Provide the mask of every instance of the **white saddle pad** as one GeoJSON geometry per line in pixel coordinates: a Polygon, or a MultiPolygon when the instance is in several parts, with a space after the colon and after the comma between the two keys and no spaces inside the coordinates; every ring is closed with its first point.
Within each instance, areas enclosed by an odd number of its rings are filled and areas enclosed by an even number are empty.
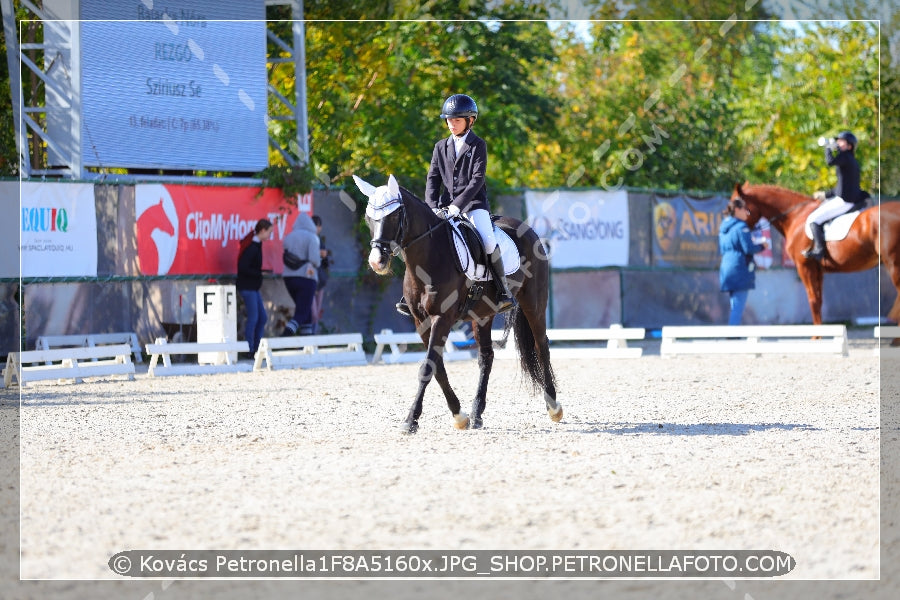
{"type": "MultiPolygon", "coordinates": [[[[490,269],[486,265],[476,264],[455,221],[451,221],[454,245],[464,272],[467,278],[474,281],[486,281],[492,279],[490,269]]],[[[510,236],[494,224],[493,232],[501,250],[501,256],[506,276],[515,273],[520,267],[520,259],[517,247],[510,236]]]]}
{"type": "MultiPolygon", "coordinates": [[[[835,241],[844,239],[847,235],[853,223],[861,212],[857,210],[841,215],[825,224],[824,229],[825,237],[826,241],[835,241]]],[[[805,233],[808,238],[812,240],[812,235],[809,223],[805,223],[805,233]]]]}

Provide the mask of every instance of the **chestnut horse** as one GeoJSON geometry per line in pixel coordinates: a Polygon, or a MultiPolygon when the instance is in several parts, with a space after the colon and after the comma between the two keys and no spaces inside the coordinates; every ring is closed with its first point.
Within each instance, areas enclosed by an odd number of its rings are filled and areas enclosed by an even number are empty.
{"type": "Polygon", "coordinates": [[[805,258],[802,253],[811,243],[804,230],[806,218],[820,204],[811,197],[773,185],[752,185],[746,183],[736,184],[731,199],[742,198],[749,208],[750,216],[747,222],[751,229],[762,216],[784,236],[786,251],[793,261],[806,290],[814,324],[821,324],[823,276],[825,272],[846,272],[866,270],[884,264],[899,294],[887,316],[894,321],[900,320],[900,202],[888,202],[880,204],[880,220],[878,206],[868,208],[862,211],[843,240],[827,242],[825,257],[820,261],[805,258]]]}
{"type": "MultiPolygon", "coordinates": [[[[427,348],[427,355],[420,368],[418,390],[403,427],[404,433],[416,433],[421,412],[425,390],[432,377],[436,378],[445,396],[456,428],[481,428],[488,383],[494,357],[491,327],[498,306],[494,301],[496,289],[492,281],[485,282],[483,296],[472,302],[467,300],[471,283],[457,268],[451,255],[453,244],[448,221],[435,214],[427,204],[399,185],[391,174],[387,185],[378,188],[353,175],[359,190],[368,197],[366,220],[373,237],[368,262],[373,271],[381,275],[388,274],[392,256],[400,253],[406,265],[402,291],[412,313],[416,329],[427,348]],[[479,381],[470,417],[460,411],[460,403],[448,380],[442,356],[452,326],[460,320],[471,320],[478,347],[479,381]]],[[[537,390],[542,390],[550,419],[557,423],[563,416],[562,406],[557,402],[554,374],[551,367],[545,317],[549,291],[549,261],[540,239],[532,229],[517,219],[502,217],[495,222],[516,244],[520,258],[520,268],[506,279],[518,303],[507,315],[507,330],[511,325],[514,330],[520,365],[537,390]]]]}

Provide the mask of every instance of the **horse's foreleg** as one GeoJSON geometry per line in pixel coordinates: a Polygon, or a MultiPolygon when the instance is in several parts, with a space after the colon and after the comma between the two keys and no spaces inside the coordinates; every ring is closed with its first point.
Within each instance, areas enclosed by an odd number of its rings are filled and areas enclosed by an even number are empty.
{"type": "Polygon", "coordinates": [[[464,413],[460,412],[460,403],[458,398],[450,385],[443,359],[443,346],[434,362],[435,371],[434,375],[444,394],[447,401],[448,407],[454,419],[454,426],[459,429],[466,429],[469,424],[469,417],[464,413]]]}
{"type": "MultiPolygon", "coordinates": [[[[893,284],[897,292],[894,302],[886,317],[900,324],[900,258],[894,254],[900,254],[900,250],[892,252],[889,254],[883,251],[882,260],[893,284]]],[[[900,345],[895,338],[893,345],[900,345]]]]}
{"type": "Polygon", "coordinates": [[[476,339],[479,346],[478,356],[479,376],[479,381],[470,416],[469,428],[476,429],[483,427],[482,415],[486,405],[486,398],[488,383],[494,359],[493,343],[491,337],[491,327],[493,318],[492,317],[485,323],[479,323],[474,325],[476,339]]]}
{"type": "Polygon", "coordinates": [[[408,416],[404,424],[404,428],[407,433],[415,433],[418,429],[418,420],[421,415],[425,391],[432,378],[436,376],[446,398],[457,427],[463,429],[467,426],[468,420],[465,414],[460,415],[460,407],[458,399],[450,386],[443,362],[443,347],[449,333],[448,321],[439,317],[432,317],[429,329],[422,332],[422,338],[427,347],[426,357],[419,369],[418,378],[419,386],[408,416]]]}
{"type": "Polygon", "coordinates": [[[806,290],[809,304],[812,316],[813,324],[818,325],[822,323],[821,311],[822,305],[823,270],[820,264],[816,263],[811,265],[811,261],[797,262],[797,272],[806,290]]]}

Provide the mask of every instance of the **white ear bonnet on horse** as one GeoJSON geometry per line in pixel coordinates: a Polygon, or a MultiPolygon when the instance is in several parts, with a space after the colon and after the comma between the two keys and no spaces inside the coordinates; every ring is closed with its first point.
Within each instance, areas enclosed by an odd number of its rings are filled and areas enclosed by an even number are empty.
{"type": "Polygon", "coordinates": [[[378,221],[399,209],[402,205],[399,186],[392,174],[389,178],[388,185],[375,187],[355,175],[354,174],[353,178],[361,192],[366,195],[369,199],[366,209],[366,216],[373,220],[378,221]]]}

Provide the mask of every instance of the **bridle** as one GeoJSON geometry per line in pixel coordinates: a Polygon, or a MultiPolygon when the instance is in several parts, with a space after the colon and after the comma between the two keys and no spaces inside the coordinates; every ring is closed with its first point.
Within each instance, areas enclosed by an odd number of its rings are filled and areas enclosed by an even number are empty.
{"type": "MultiPolygon", "coordinates": [[[[448,221],[442,218],[437,224],[433,225],[424,232],[404,244],[401,243],[403,238],[407,222],[407,217],[406,208],[401,197],[393,200],[378,208],[383,209],[396,203],[400,203],[400,224],[393,238],[389,239],[380,238],[375,238],[370,241],[370,247],[376,248],[383,254],[387,254],[391,256],[396,256],[417,242],[433,233],[437,229],[445,224],[448,221]]],[[[377,223],[394,212],[393,211],[380,219],[375,219],[370,217],[372,221],[377,223]]]]}
{"type": "MultiPolygon", "coordinates": [[[[392,239],[387,240],[381,237],[377,238],[373,238],[370,242],[370,247],[376,248],[383,254],[388,254],[392,256],[397,256],[402,249],[400,243],[403,234],[404,226],[406,219],[406,212],[401,198],[394,199],[379,208],[379,210],[390,206],[394,204],[400,204],[399,208],[400,214],[400,225],[397,229],[395,235],[392,239]]],[[[373,222],[377,223],[394,213],[392,212],[379,219],[371,218],[373,222]]]]}

